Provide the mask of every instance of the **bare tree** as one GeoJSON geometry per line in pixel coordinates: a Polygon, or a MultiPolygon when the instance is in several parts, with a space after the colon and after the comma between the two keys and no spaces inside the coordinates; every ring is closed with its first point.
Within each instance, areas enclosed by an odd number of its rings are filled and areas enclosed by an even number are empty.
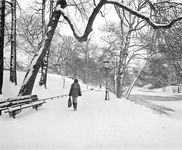
{"type": "MultiPolygon", "coordinates": [[[[107,24],[105,28],[103,30],[109,34],[109,36],[105,39],[104,39],[109,46],[108,46],[107,50],[110,54],[110,56],[108,57],[114,58],[115,64],[117,64],[118,65],[114,67],[118,70],[115,74],[114,80],[114,84],[115,82],[114,89],[116,84],[116,95],[119,99],[123,95],[124,87],[124,78],[127,73],[126,72],[127,69],[130,62],[130,61],[134,59],[137,53],[135,44],[132,43],[132,45],[131,45],[131,41],[137,40],[135,36],[134,36],[138,30],[141,30],[145,25],[142,20],[138,19],[137,17],[126,11],[121,9],[120,10],[118,6],[115,6],[116,13],[118,16],[119,20],[120,21],[107,24]]],[[[134,9],[138,10],[142,9],[142,3],[136,3],[136,1],[130,0],[126,2],[125,3],[134,9]]]]}
{"type": "Polygon", "coordinates": [[[83,60],[84,66],[83,64],[84,68],[82,68],[83,70],[83,83],[88,84],[89,82],[89,73],[90,75],[89,71],[90,73],[89,69],[90,71],[89,66],[89,60],[91,56],[91,54],[94,50],[94,46],[95,47],[92,41],[93,37],[92,35],[90,36],[89,37],[87,41],[82,43],[78,42],[77,45],[77,50],[78,50],[81,52],[79,53],[83,55],[83,60]]]}
{"type": "MultiPolygon", "coordinates": [[[[49,60],[50,46],[48,50],[49,51],[47,51],[44,59],[41,66],[41,77],[39,83],[40,86],[44,85],[45,88],[47,88],[46,84],[47,82],[47,76],[48,66],[49,60]]],[[[42,26],[43,31],[42,32],[42,37],[44,37],[45,31],[45,25],[46,27],[45,18],[45,14],[46,0],[42,0],[42,24],[43,28],[42,26]]],[[[53,7],[53,0],[50,0],[50,4],[49,8],[50,6],[50,10],[49,19],[52,15],[53,7]]]]}
{"type": "Polygon", "coordinates": [[[12,13],[11,28],[11,50],[10,65],[10,80],[13,84],[14,82],[16,86],[17,84],[17,79],[16,66],[16,62],[17,64],[16,59],[16,0],[12,0],[11,3],[12,13]]]}
{"type": "Polygon", "coordinates": [[[110,4],[118,6],[121,9],[123,9],[140,18],[146,21],[149,25],[155,29],[159,28],[163,28],[164,29],[172,27],[173,24],[178,21],[182,19],[182,16],[179,16],[176,18],[167,23],[160,23],[154,22],[150,16],[151,15],[142,14],[142,12],[135,10],[132,9],[121,2],[105,0],[100,0],[98,4],[96,5],[95,3],[95,6],[89,18],[88,19],[86,14],[85,16],[88,21],[86,28],[83,34],[82,35],[78,34],[76,33],[78,33],[72,21],[66,13],[67,12],[62,9],[66,7],[66,1],[64,0],[57,0],[57,2],[55,10],[54,10],[51,18],[46,29],[45,37],[42,41],[39,46],[39,52],[34,58],[27,72],[22,86],[20,90],[19,95],[24,95],[31,94],[35,80],[36,77],[41,64],[43,59],[44,58],[49,46],[51,41],[60,17],[62,15],[64,18],[69,24],[71,28],[76,39],[81,42],[86,41],[88,37],[92,30],[92,26],[96,16],[97,16],[101,9],[105,4],[110,4]]]}
{"type": "Polygon", "coordinates": [[[66,5],[66,1],[58,0],[56,6],[55,10],[53,11],[52,16],[50,20],[46,29],[44,37],[40,44],[38,48],[39,49],[39,53],[34,57],[26,74],[24,79],[23,84],[20,90],[19,95],[27,95],[31,94],[38,71],[46,54],[47,51],[50,46],[51,41],[58,23],[59,19],[61,14],[60,13],[59,8],[65,8],[67,4],[66,5]]]}
{"type": "Polygon", "coordinates": [[[37,15],[35,13],[31,13],[31,15],[24,12],[25,13],[21,13],[21,17],[17,19],[17,48],[28,54],[32,56],[38,51],[38,46],[42,38],[42,25],[40,21],[41,18],[37,15]]]}
{"type": "Polygon", "coordinates": [[[3,61],[4,57],[4,33],[5,17],[5,0],[1,0],[0,3],[0,94],[2,94],[3,81],[3,77],[4,63],[4,59],[3,61]]]}
{"type": "Polygon", "coordinates": [[[77,58],[77,52],[75,48],[75,43],[76,43],[74,38],[70,36],[63,36],[55,34],[54,41],[57,41],[51,44],[51,48],[52,50],[50,52],[50,59],[49,63],[53,66],[55,71],[59,74],[63,74],[62,70],[66,69],[65,70],[65,74],[67,77],[67,69],[65,68],[69,67],[74,69],[76,67],[72,66],[74,65],[73,61],[77,58]]]}

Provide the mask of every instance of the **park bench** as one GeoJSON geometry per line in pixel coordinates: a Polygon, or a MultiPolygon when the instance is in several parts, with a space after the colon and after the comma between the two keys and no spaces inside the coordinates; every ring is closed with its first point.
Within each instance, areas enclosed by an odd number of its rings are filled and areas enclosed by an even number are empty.
{"type": "Polygon", "coordinates": [[[13,98],[9,98],[1,100],[0,101],[0,115],[2,115],[2,111],[6,110],[5,113],[9,113],[9,116],[15,118],[16,114],[20,113],[23,110],[21,109],[25,109],[31,107],[36,110],[40,107],[46,102],[44,101],[40,101],[37,96],[38,95],[27,95],[25,96],[21,96],[13,98]]]}

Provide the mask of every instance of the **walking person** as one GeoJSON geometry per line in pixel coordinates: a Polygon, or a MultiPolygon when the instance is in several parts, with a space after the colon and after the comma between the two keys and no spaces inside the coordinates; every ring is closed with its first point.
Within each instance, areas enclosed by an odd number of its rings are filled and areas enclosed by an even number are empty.
{"type": "Polygon", "coordinates": [[[81,91],[80,84],[79,86],[78,79],[75,79],[73,84],[71,86],[69,94],[70,98],[72,95],[73,105],[74,111],[78,110],[77,109],[77,100],[78,96],[82,96],[81,91]]]}

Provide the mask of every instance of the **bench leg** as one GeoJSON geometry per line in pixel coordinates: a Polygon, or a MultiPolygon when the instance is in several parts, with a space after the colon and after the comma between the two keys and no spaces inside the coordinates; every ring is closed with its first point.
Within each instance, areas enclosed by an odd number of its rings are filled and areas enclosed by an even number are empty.
{"type": "Polygon", "coordinates": [[[9,117],[11,117],[15,118],[16,114],[20,113],[21,111],[21,109],[17,110],[11,111],[9,113],[9,117]]]}
{"type": "Polygon", "coordinates": [[[9,117],[12,117],[13,116],[13,112],[9,112],[9,117]]]}
{"type": "Polygon", "coordinates": [[[33,105],[32,108],[36,110],[37,110],[38,106],[37,108],[37,105],[33,105]]]}
{"type": "Polygon", "coordinates": [[[40,108],[42,105],[43,104],[39,104],[31,106],[34,107],[32,108],[37,110],[39,106],[40,108]]]}

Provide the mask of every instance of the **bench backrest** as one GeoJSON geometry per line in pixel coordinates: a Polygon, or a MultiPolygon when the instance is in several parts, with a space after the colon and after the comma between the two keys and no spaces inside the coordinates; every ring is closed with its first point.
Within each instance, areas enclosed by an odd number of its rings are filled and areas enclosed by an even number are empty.
{"type": "Polygon", "coordinates": [[[27,96],[22,96],[11,98],[4,99],[0,100],[0,108],[13,106],[14,105],[21,104],[25,104],[37,101],[38,99],[37,95],[25,95],[27,96]]]}
{"type": "Polygon", "coordinates": [[[38,100],[37,95],[26,95],[24,96],[20,96],[12,98],[8,98],[7,101],[10,102],[21,100],[32,99],[36,98],[35,99],[37,98],[38,100]]]}

